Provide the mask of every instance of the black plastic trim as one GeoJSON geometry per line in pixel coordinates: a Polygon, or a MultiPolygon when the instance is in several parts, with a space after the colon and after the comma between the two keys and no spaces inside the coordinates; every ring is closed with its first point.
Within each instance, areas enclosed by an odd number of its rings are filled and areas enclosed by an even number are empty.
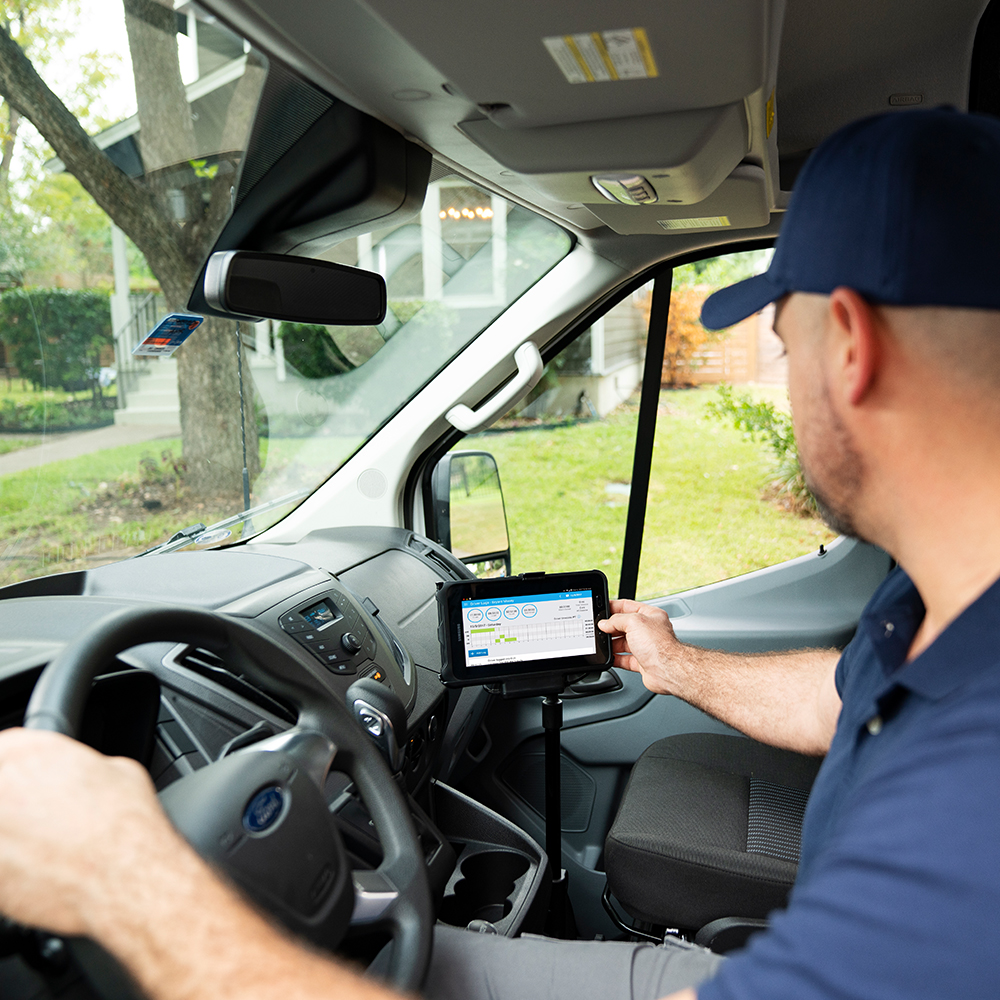
{"type": "Polygon", "coordinates": [[[974,41],[969,84],[968,111],[1000,115],[1000,3],[993,0],[987,6],[980,19],[974,41]]]}
{"type": "Polygon", "coordinates": [[[655,432],[672,285],[673,268],[669,267],[657,274],[654,283],[648,329],[642,388],[636,433],[635,447],[618,593],[619,598],[635,599],[641,552],[655,432]]]}

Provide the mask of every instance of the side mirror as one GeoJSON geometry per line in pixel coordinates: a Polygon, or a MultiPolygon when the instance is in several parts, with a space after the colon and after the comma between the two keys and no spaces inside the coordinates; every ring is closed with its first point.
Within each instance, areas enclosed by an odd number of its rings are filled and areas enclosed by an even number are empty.
{"type": "Polygon", "coordinates": [[[498,467],[493,456],[483,451],[458,451],[445,454],[432,471],[430,484],[431,504],[429,523],[434,539],[450,550],[479,577],[509,576],[512,570],[506,518],[498,467]]]}
{"type": "Polygon", "coordinates": [[[213,310],[232,317],[254,319],[266,318],[298,323],[344,326],[373,326],[384,321],[387,303],[385,279],[379,274],[337,263],[301,257],[240,251],[225,251],[212,254],[206,267],[204,283],[205,298],[213,310]]]}

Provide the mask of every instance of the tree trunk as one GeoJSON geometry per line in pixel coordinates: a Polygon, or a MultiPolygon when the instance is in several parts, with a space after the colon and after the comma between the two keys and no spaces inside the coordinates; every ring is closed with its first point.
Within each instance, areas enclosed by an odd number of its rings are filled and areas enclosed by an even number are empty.
{"type": "Polygon", "coordinates": [[[0,146],[0,205],[10,206],[9,181],[10,169],[21,115],[16,109],[5,103],[4,107],[6,111],[6,122],[0,125],[4,130],[0,146]]]}
{"type": "MultiPolygon", "coordinates": [[[[243,459],[240,410],[240,390],[236,360],[236,323],[209,317],[177,353],[184,457],[187,466],[186,481],[201,495],[241,498],[243,459]]],[[[246,443],[246,458],[251,484],[260,473],[259,449],[254,402],[254,388],[246,351],[244,347],[242,369],[246,443]]]]}
{"type": "MultiPolygon", "coordinates": [[[[47,86],[9,34],[0,28],[0,92],[13,111],[29,119],[99,205],[139,248],[159,282],[171,311],[185,311],[192,283],[228,212],[230,179],[223,174],[184,189],[190,218],[179,218],[172,189],[176,184],[175,164],[186,164],[196,153],[190,110],[181,78],[176,45],[176,16],[172,7],[150,0],[124,0],[136,89],[145,177],[137,183],[125,175],[97,148],[69,110],[47,86]],[[206,215],[203,202],[203,194],[212,194],[206,215]]],[[[239,382],[237,373],[235,323],[209,318],[177,352],[184,458],[188,468],[186,479],[193,491],[206,496],[242,496],[243,450],[240,429],[239,382]]],[[[252,483],[260,471],[252,376],[246,355],[243,370],[247,465],[252,483]]]]}
{"type": "Polygon", "coordinates": [[[176,16],[172,7],[168,8],[152,0],[124,0],[125,19],[134,74],[138,116],[140,124],[139,143],[146,178],[154,177],[157,171],[191,160],[197,152],[191,113],[181,76],[176,37],[176,16]]]}

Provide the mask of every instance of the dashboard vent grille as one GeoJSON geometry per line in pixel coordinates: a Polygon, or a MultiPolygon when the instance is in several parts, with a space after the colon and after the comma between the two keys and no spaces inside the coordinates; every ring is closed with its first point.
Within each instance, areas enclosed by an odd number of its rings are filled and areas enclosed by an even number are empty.
{"type": "Polygon", "coordinates": [[[177,664],[215,682],[270,713],[278,718],[293,724],[297,723],[297,712],[291,704],[283,699],[266,693],[254,685],[242,675],[232,672],[218,655],[208,650],[192,646],[188,646],[174,658],[177,664]]]}

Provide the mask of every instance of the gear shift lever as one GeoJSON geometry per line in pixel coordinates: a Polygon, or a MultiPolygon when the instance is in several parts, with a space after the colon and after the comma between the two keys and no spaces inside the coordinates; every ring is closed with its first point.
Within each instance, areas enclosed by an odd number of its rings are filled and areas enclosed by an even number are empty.
{"type": "Polygon", "coordinates": [[[405,709],[399,697],[385,686],[372,678],[363,678],[356,681],[348,688],[346,696],[348,708],[368,732],[384,756],[391,772],[396,776],[402,771],[407,731],[407,721],[405,709]]]}

